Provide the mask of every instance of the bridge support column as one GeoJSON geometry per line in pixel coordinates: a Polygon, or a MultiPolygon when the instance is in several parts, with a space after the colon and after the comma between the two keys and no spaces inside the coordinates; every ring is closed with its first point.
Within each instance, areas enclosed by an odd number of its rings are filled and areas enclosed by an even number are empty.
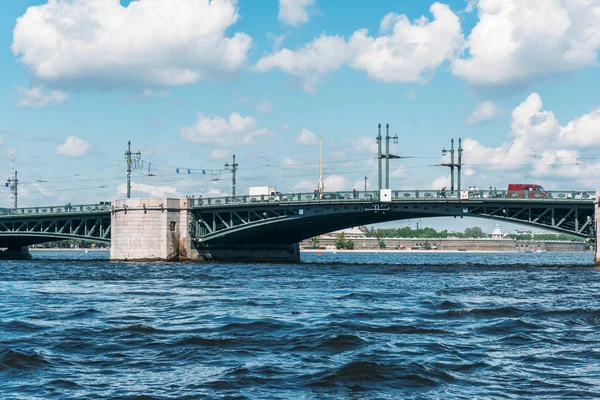
{"type": "Polygon", "coordinates": [[[19,260],[27,259],[31,259],[31,255],[28,247],[17,247],[13,248],[8,248],[2,252],[0,249],[0,259],[19,260]]]}
{"type": "Polygon", "coordinates": [[[205,261],[242,262],[269,262],[296,263],[300,263],[300,252],[299,243],[288,245],[244,245],[210,246],[210,248],[198,248],[199,258],[205,261]]]}
{"type": "Polygon", "coordinates": [[[595,248],[595,259],[594,261],[595,265],[600,266],[600,251],[599,247],[600,241],[600,200],[600,188],[596,192],[596,198],[594,201],[594,224],[595,244],[594,242],[595,248]]]}
{"type": "Polygon", "coordinates": [[[191,212],[187,198],[176,199],[162,198],[147,198],[143,199],[124,199],[114,201],[111,218],[111,246],[110,259],[135,261],[150,260],[179,261],[194,260],[198,259],[198,254],[191,244],[190,230],[191,212]]]}

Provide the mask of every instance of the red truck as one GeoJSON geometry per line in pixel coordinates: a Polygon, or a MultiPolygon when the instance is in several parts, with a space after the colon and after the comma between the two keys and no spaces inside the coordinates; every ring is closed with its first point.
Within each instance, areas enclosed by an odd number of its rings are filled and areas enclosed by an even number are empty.
{"type": "Polygon", "coordinates": [[[508,184],[507,197],[510,198],[548,198],[548,194],[543,188],[543,187],[537,184],[508,184]]]}

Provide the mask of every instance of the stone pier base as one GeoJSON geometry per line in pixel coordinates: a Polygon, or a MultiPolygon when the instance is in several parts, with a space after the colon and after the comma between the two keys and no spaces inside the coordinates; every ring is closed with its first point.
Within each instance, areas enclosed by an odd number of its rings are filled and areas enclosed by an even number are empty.
{"type": "Polygon", "coordinates": [[[197,259],[197,253],[191,244],[190,231],[191,212],[187,198],[176,199],[166,198],[147,198],[143,199],[124,199],[114,201],[111,218],[111,247],[110,260],[147,261],[161,260],[166,261],[184,261],[197,259]]]}
{"type": "Polygon", "coordinates": [[[594,261],[595,265],[600,266],[600,252],[599,248],[600,240],[599,234],[600,230],[600,188],[596,192],[596,198],[594,202],[595,204],[595,219],[594,223],[595,233],[595,259],[594,261]]]}
{"type": "Polygon", "coordinates": [[[9,248],[5,250],[0,250],[0,259],[17,260],[30,259],[32,258],[28,247],[23,247],[21,248],[9,248]]]}
{"type": "Polygon", "coordinates": [[[198,256],[204,261],[208,262],[212,261],[219,262],[258,262],[287,263],[300,263],[300,254],[299,243],[290,245],[271,245],[249,246],[237,245],[203,248],[198,248],[198,256]]]}

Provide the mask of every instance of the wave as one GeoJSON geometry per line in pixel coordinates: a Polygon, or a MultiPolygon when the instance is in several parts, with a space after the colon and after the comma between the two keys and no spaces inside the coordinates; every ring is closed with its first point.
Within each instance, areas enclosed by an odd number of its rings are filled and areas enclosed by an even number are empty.
{"type": "Polygon", "coordinates": [[[486,308],[479,308],[456,310],[450,310],[445,312],[444,315],[454,317],[463,317],[467,316],[476,317],[517,317],[525,315],[527,313],[525,311],[512,306],[506,306],[508,307],[486,308]]]}
{"type": "Polygon", "coordinates": [[[352,323],[347,322],[341,323],[333,323],[327,324],[332,327],[338,327],[350,330],[368,332],[379,333],[402,334],[421,334],[425,335],[430,334],[436,334],[443,335],[453,333],[447,329],[423,327],[414,325],[401,325],[397,324],[387,325],[381,325],[377,326],[364,324],[352,323]]]}
{"type": "Polygon", "coordinates": [[[420,387],[427,386],[434,387],[446,382],[454,381],[454,377],[446,372],[416,363],[411,363],[400,366],[369,361],[352,361],[339,367],[303,377],[304,385],[310,387],[337,387],[340,383],[348,385],[357,385],[364,388],[379,388],[382,386],[386,386],[398,389],[403,389],[407,387],[420,387]]]}
{"type": "Polygon", "coordinates": [[[127,325],[115,327],[107,328],[102,331],[105,332],[131,332],[150,333],[154,333],[159,331],[150,325],[144,324],[133,324],[131,325],[127,325]]]}
{"type": "Polygon", "coordinates": [[[44,356],[33,350],[16,350],[9,348],[0,350],[0,371],[21,370],[26,370],[39,368],[51,364],[44,356]]]}
{"type": "Polygon", "coordinates": [[[280,331],[282,330],[301,327],[301,324],[290,323],[269,319],[264,319],[251,322],[235,322],[227,324],[218,328],[219,333],[220,332],[231,334],[249,335],[254,334],[267,333],[280,331]]]}

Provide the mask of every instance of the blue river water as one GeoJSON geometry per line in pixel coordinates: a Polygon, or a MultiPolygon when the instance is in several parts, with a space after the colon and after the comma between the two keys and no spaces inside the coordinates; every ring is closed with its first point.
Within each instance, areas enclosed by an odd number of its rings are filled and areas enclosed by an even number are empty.
{"type": "Polygon", "coordinates": [[[0,399],[97,398],[194,399],[198,398],[277,399],[375,398],[379,399],[516,398],[597,398],[600,394],[600,269],[591,267],[592,254],[420,253],[303,253],[300,265],[262,264],[110,263],[106,252],[36,252],[32,261],[0,261],[0,399]]]}

